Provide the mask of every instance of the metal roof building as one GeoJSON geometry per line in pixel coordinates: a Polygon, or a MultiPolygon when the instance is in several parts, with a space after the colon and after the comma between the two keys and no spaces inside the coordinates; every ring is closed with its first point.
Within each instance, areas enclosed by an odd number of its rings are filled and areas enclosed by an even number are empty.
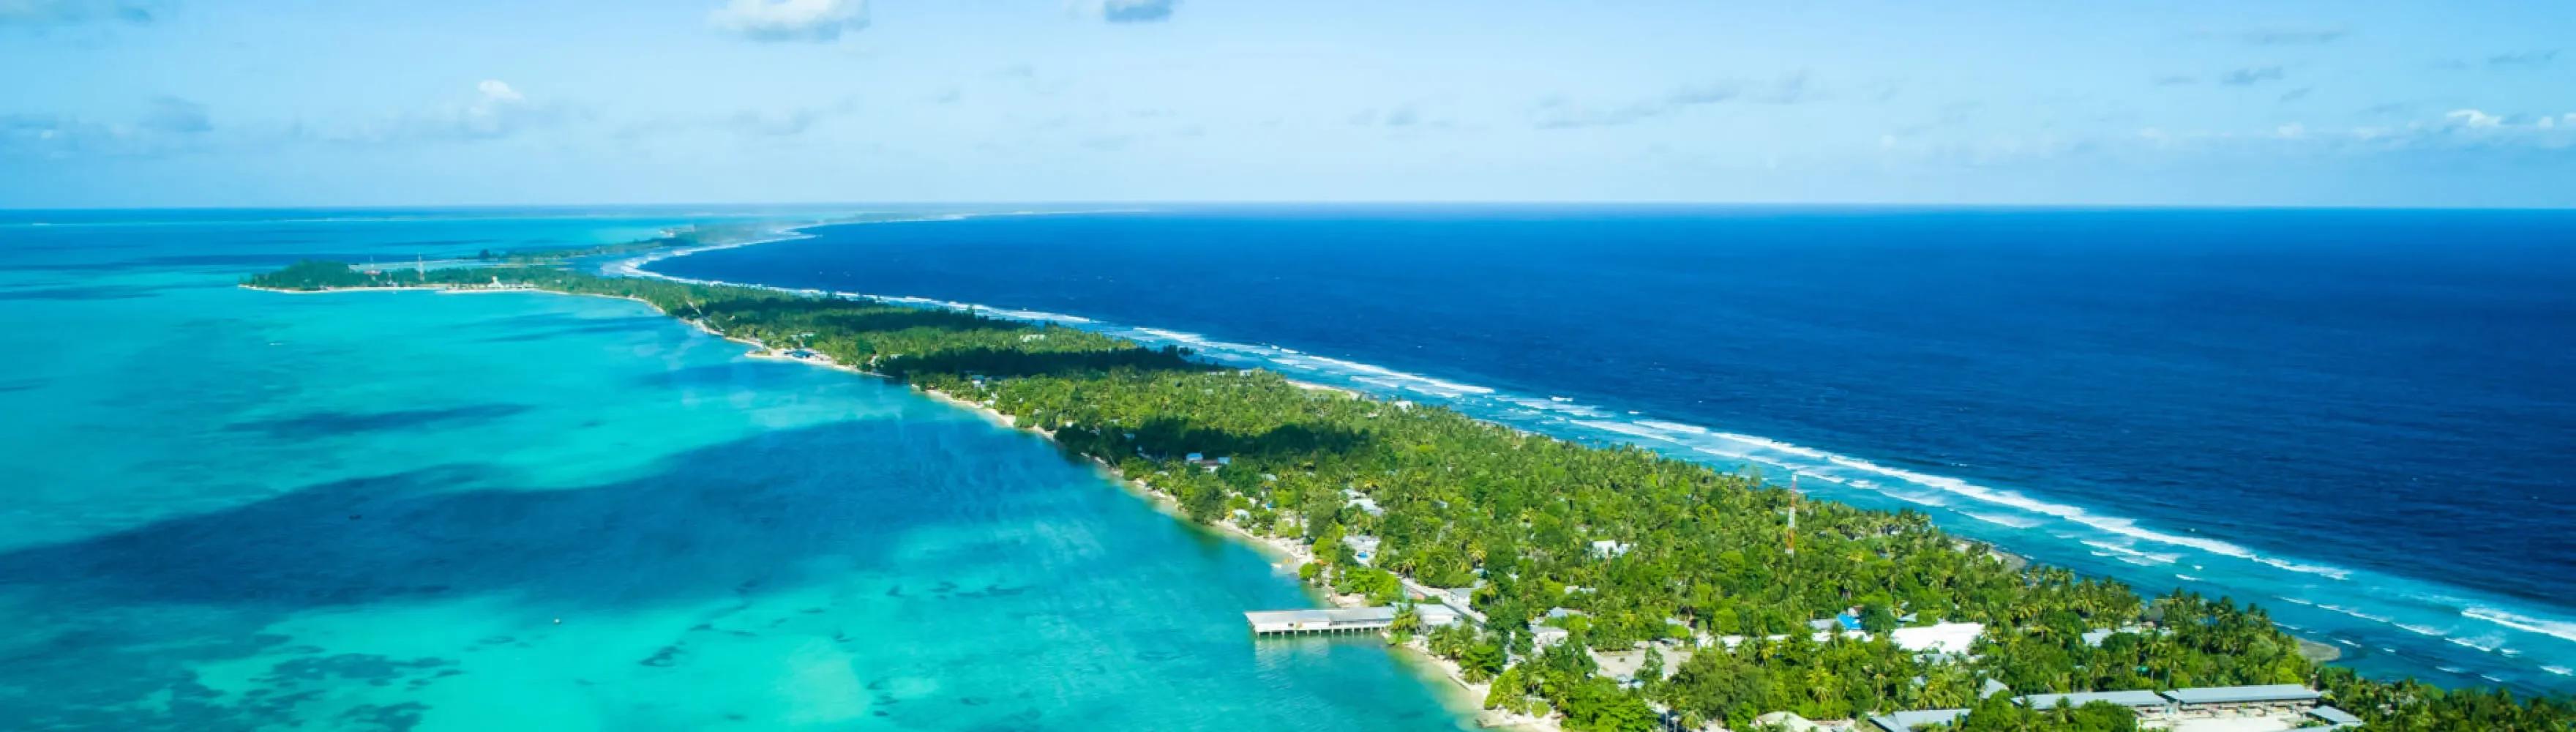
{"type": "Polygon", "coordinates": [[[2320,706],[2308,711],[2309,715],[2327,723],[2333,728],[2341,728],[2362,725],[2364,721],[2356,716],[2338,708],[2330,706],[2320,706]]]}
{"type": "Polygon", "coordinates": [[[1919,726],[1952,723],[1967,715],[1970,710],[1964,709],[1943,709],[1906,711],[1870,716],[1870,722],[1884,732],[1911,732],[1919,726]]]}
{"type": "Polygon", "coordinates": [[[2037,694],[2020,697],[2016,701],[2031,709],[2050,709],[2060,706],[2082,706],[2096,701],[2105,702],[2128,708],[2163,708],[2169,703],[2164,697],[2152,691],[2133,690],[2128,691],[2037,694]]]}
{"type": "Polygon", "coordinates": [[[2189,706],[2212,705],[2316,702],[2322,698],[2321,692],[2296,684],[2188,688],[2163,692],[2163,696],[2178,704],[2189,706]]]}

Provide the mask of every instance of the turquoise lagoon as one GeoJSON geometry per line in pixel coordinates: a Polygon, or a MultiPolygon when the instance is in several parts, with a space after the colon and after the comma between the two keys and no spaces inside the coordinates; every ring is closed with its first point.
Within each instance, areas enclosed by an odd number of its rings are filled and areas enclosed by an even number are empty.
{"type": "Polygon", "coordinates": [[[1033,437],[864,377],[744,357],[744,347],[697,332],[629,301],[532,294],[267,294],[232,287],[241,275],[310,255],[396,259],[637,238],[672,223],[768,215],[649,212],[193,212],[158,214],[0,214],[0,445],[0,722],[0,727],[42,729],[1450,729],[1461,713],[1440,682],[1367,640],[1252,641],[1238,613],[1315,602],[1259,553],[1173,520],[1033,437]]]}

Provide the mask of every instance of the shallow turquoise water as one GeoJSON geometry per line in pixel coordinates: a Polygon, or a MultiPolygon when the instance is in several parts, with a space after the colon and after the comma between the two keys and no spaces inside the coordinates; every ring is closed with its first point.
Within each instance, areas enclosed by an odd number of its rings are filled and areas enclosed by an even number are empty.
{"type": "Polygon", "coordinates": [[[231,287],[235,277],[304,252],[426,254],[635,236],[664,222],[645,219],[421,219],[40,227],[0,220],[0,415],[0,618],[0,727],[130,729],[1283,729],[1442,729],[1457,724],[1438,687],[1369,641],[1251,641],[1239,612],[1313,603],[1260,555],[1166,517],[1035,439],[863,377],[742,357],[742,347],[698,333],[630,302],[533,294],[265,294],[231,287]]]}

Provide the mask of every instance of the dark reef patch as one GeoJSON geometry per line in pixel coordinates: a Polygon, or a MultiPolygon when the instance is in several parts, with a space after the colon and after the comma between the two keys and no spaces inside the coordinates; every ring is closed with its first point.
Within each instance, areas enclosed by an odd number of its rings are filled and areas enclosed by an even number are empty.
{"type": "Polygon", "coordinates": [[[527,411],[528,407],[523,405],[495,403],[469,406],[362,412],[335,411],[311,413],[297,416],[240,422],[227,426],[228,431],[257,432],[284,439],[318,439],[354,433],[404,429],[412,430],[453,427],[501,419],[527,411]]]}

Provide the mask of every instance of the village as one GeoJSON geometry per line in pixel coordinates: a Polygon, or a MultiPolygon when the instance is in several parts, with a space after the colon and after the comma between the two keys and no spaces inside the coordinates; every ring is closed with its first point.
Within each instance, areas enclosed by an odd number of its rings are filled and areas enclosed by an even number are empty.
{"type": "MultiPolygon", "coordinates": [[[[2295,683],[2073,693],[2042,693],[2008,696],[2015,705],[2032,710],[2106,703],[2137,715],[2137,728],[2175,732],[2279,732],[2302,729],[2344,729],[2362,725],[2361,718],[2325,703],[2322,692],[2295,683]]],[[[1423,629],[1487,620],[1470,606],[1476,587],[1430,588],[1398,574],[1409,602],[1392,605],[1245,612],[1246,623],[1256,638],[1360,635],[1393,638],[1399,615],[1410,613],[1423,629]]],[[[1691,728],[1669,709],[1657,708],[1662,728],[1671,732],[1909,732],[1942,729],[1969,716],[1970,708],[1899,710],[1843,720],[1811,720],[1784,710],[1757,716],[1751,729],[1735,730],[1713,721],[1691,728]]],[[[1586,649],[1599,674],[1629,689],[1644,686],[1650,666],[1662,681],[1695,652],[1731,652],[1749,639],[1692,632],[1690,639],[1640,642],[1624,650],[1586,649]]],[[[1988,630],[1984,623],[1936,622],[1888,630],[1886,641],[1929,662],[1968,661],[1978,638],[1988,630]]],[[[1874,636],[1862,629],[1861,608],[1855,607],[1834,616],[1810,621],[1811,639],[1819,643],[1840,639],[1868,641],[1874,636]]],[[[1567,643],[1572,633],[1556,621],[1583,615],[1582,611],[1557,606],[1528,626],[1538,649],[1567,643]]],[[[1340,539],[1353,561],[1371,565],[1381,544],[1376,537],[1353,534],[1340,539]]],[[[2084,635],[2083,642],[2096,647],[2115,633],[2154,632],[2150,627],[2101,628],[2084,635]]],[[[1490,727],[1520,726],[1536,719],[1488,711],[1478,722],[1490,727]]],[[[1626,554],[1630,546],[1605,539],[1590,544],[1595,558],[1607,560],[1626,554]]],[[[1190,452],[1183,462],[1212,471],[1230,464],[1229,459],[1190,452]]],[[[1374,515],[1380,510],[1366,494],[1345,489],[1348,506],[1374,515]]],[[[2012,694],[2012,688],[1988,678],[1978,690],[1979,699],[2012,694]]],[[[1307,548],[1274,540],[1305,560],[1313,556],[1307,548]]],[[[1449,666],[1449,677],[1463,687],[1481,691],[1449,666]]],[[[1688,622],[1669,618],[1668,623],[1688,630],[1688,622]]],[[[1908,614],[1898,619],[1909,624],[1919,619],[1908,614]]]]}

